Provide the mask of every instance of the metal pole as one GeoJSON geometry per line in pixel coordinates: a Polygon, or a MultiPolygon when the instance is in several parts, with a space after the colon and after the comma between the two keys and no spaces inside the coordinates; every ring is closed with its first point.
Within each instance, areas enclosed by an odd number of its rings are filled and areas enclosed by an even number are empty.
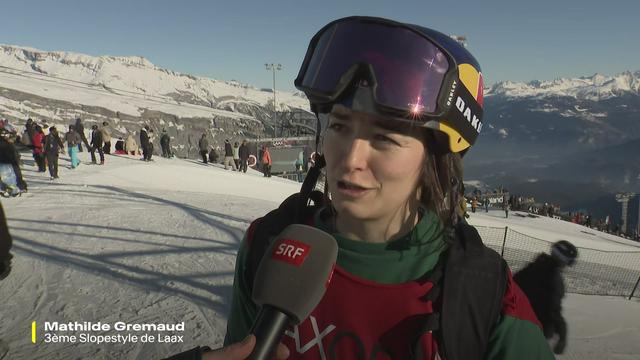
{"type": "Polygon", "coordinates": [[[640,276],[639,276],[637,281],[630,295],[629,296],[628,300],[632,300],[631,299],[634,295],[635,292],[638,287],[638,286],[640,283],[640,276]]]}
{"type": "Polygon", "coordinates": [[[505,231],[503,241],[501,252],[501,256],[504,257],[504,251],[506,243],[507,235],[508,231],[508,227],[506,226],[505,226],[505,231]]]}
{"type": "Polygon", "coordinates": [[[276,98],[276,91],[275,74],[276,70],[275,66],[272,66],[273,78],[273,110],[274,130],[274,134],[277,138],[277,128],[276,109],[276,103],[277,105],[276,98]]]}
{"type": "Polygon", "coordinates": [[[636,226],[636,231],[639,242],[640,240],[640,194],[637,194],[638,206],[638,218],[636,226]]]}

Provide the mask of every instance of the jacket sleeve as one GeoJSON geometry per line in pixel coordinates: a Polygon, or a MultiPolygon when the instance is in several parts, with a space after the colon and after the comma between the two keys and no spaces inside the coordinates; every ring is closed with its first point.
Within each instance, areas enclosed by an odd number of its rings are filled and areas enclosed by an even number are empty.
{"type": "Polygon", "coordinates": [[[490,360],[507,360],[516,359],[520,360],[555,359],[544,336],[539,322],[529,303],[527,297],[513,280],[510,271],[508,275],[507,290],[503,299],[503,306],[500,320],[495,326],[490,337],[488,354],[486,358],[490,360]]]}
{"type": "Polygon", "coordinates": [[[0,202],[0,280],[8,276],[11,269],[11,265],[10,265],[12,256],[10,252],[12,245],[12,239],[9,232],[8,226],[2,205],[0,202]]]}
{"type": "Polygon", "coordinates": [[[248,252],[248,239],[247,234],[251,232],[251,227],[255,226],[255,221],[250,227],[241,244],[236,260],[235,271],[232,294],[231,309],[227,324],[227,332],[224,341],[225,346],[241,341],[248,335],[253,322],[257,315],[258,309],[251,299],[251,293],[245,278],[245,271],[247,266],[248,252]]]}

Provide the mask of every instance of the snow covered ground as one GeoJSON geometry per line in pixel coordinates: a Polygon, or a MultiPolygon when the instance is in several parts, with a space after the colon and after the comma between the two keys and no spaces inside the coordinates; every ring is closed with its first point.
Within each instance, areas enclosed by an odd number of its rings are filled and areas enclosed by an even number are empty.
{"type": "MultiPolygon", "coordinates": [[[[223,340],[231,293],[235,255],[243,234],[251,220],[269,211],[287,196],[300,188],[297,183],[274,177],[267,179],[251,169],[247,174],[226,171],[216,165],[206,165],[193,161],[157,158],[150,164],[131,157],[108,156],[105,166],[87,165],[87,152],[79,154],[84,163],[76,170],[68,169],[69,162],[64,155],[61,161],[60,179],[52,182],[45,175],[36,172],[30,155],[24,154],[24,173],[31,190],[20,198],[2,199],[14,240],[14,269],[10,276],[0,283],[0,339],[10,346],[4,359],[156,359],[200,345],[219,346],[223,340]],[[76,342],[46,343],[44,321],[74,322],[185,323],[183,342],[165,343],[122,342],[102,344],[76,342]],[[38,322],[36,345],[32,343],[31,321],[38,322]]],[[[570,294],[565,302],[570,334],[568,353],[561,359],[637,359],[640,349],[640,301],[620,298],[576,295],[570,294]]],[[[544,240],[568,239],[581,246],[622,251],[638,251],[637,244],[604,234],[585,236],[583,227],[547,218],[525,218],[513,216],[505,220],[499,211],[473,214],[471,223],[482,226],[504,226],[544,240]]],[[[115,331],[91,334],[116,335],[115,331]]]]}

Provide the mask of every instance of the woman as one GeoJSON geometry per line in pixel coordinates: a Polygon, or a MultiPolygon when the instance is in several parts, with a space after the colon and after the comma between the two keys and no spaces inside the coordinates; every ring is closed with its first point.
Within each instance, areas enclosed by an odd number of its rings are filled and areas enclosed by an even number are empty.
{"type": "Polygon", "coordinates": [[[70,157],[71,163],[71,168],[74,169],[81,163],[78,157],[78,153],[79,145],[81,145],[82,139],[80,135],[75,131],[75,125],[69,125],[69,131],[65,135],[65,141],[67,142],[68,152],[70,157]]]}
{"type": "Polygon", "coordinates": [[[262,152],[261,159],[263,171],[263,177],[271,177],[271,173],[272,159],[268,148],[265,144],[265,146],[262,146],[262,152]]]}
{"type": "Polygon", "coordinates": [[[46,172],[46,163],[44,151],[45,134],[41,126],[36,124],[33,139],[33,151],[32,149],[34,159],[38,167],[38,172],[46,172]]]}
{"type": "MultiPolygon", "coordinates": [[[[281,340],[294,359],[436,359],[549,359],[553,357],[527,300],[505,269],[502,275],[503,289],[496,285],[497,313],[488,322],[455,328],[455,324],[493,310],[485,306],[467,307],[453,319],[448,309],[463,303],[475,304],[473,297],[487,298],[481,286],[469,297],[465,290],[474,286],[468,282],[453,283],[446,278],[465,279],[448,262],[467,269],[453,254],[465,253],[464,261],[473,262],[473,257],[499,256],[485,248],[479,253],[466,252],[461,247],[472,245],[458,229],[471,229],[457,213],[462,179],[461,156],[474,142],[482,126],[482,79],[477,62],[465,48],[447,36],[429,29],[378,18],[352,17],[331,22],[313,38],[295,84],[309,99],[319,121],[321,134],[319,150],[326,161],[325,206],[303,222],[332,233],[339,246],[337,265],[324,296],[307,319],[288,330],[281,340]],[[467,298],[455,298],[456,290],[467,298]]],[[[255,339],[248,334],[259,310],[251,298],[251,260],[257,246],[256,221],[250,227],[238,253],[231,310],[227,326],[225,358],[244,359],[243,355],[230,356],[252,347],[255,339]]],[[[222,358],[219,351],[202,354],[205,359],[222,358]]],[[[303,188],[313,179],[308,175],[303,188]]]]}

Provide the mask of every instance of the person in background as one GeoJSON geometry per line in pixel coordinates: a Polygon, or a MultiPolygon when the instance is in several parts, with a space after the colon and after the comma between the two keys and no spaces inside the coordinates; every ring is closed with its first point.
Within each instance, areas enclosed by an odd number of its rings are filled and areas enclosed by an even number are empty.
{"type": "Polygon", "coordinates": [[[551,248],[551,254],[540,253],[535,260],[516,273],[513,278],[527,296],[532,307],[543,328],[544,335],[548,339],[553,339],[557,336],[556,342],[553,348],[554,353],[563,354],[567,344],[567,325],[562,313],[562,301],[565,295],[565,287],[562,274],[564,269],[574,265],[578,256],[578,249],[568,241],[563,240],[553,244],[551,248]]]}
{"type": "Polygon", "coordinates": [[[209,145],[208,141],[206,137],[206,133],[203,133],[200,138],[198,143],[199,149],[200,154],[202,158],[204,164],[208,164],[207,154],[207,150],[208,152],[209,145]]]}
{"type": "Polygon", "coordinates": [[[125,149],[126,154],[131,155],[139,155],[139,150],[138,145],[132,133],[127,134],[124,151],[125,149]]]}
{"type": "Polygon", "coordinates": [[[115,144],[115,154],[121,155],[125,155],[127,154],[125,150],[125,145],[124,141],[122,137],[119,137],[115,144]]]}
{"type": "Polygon", "coordinates": [[[163,128],[162,131],[160,139],[161,148],[162,152],[162,157],[169,158],[171,157],[170,142],[170,137],[167,132],[165,128],[163,128]]]}
{"type": "Polygon", "coordinates": [[[33,143],[33,149],[32,151],[34,159],[38,167],[38,172],[46,172],[46,163],[44,151],[45,134],[41,126],[36,124],[34,128],[33,143]]]}
{"type": "Polygon", "coordinates": [[[102,124],[102,129],[101,127],[103,142],[103,152],[106,154],[111,154],[111,130],[108,122],[104,121],[102,124]]]}
{"type": "Polygon", "coordinates": [[[44,150],[49,168],[50,176],[50,180],[58,179],[58,165],[59,153],[64,153],[64,146],[60,138],[56,128],[53,126],[49,129],[49,133],[46,137],[45,143],[44,150]]]}
{"type": "Polygon", "coordinates": [[[233,159],[233,149],[231,144],[228,139],[225,139],[224,145],[225,147],[224,168],[226,171],[230,165],[233,171],[237,170],[235,163],[233,159]]]}
{"type": "Polygon", "coordinates": [[[9,232],[7,221],[1,202],[0,203],[0,280],[4,279],[8,276],[11,271],[11,260],[13,257],[10,251],[12,246],[12,240],[11,236],[9,232]]]}
{"type": "Polygon", "coordinates": [[[140,135],[140,144],[142,149],[143,155],[143,160],[146,161],[150,161],[151,159],[151,146],[149,134],[149,129],[150,131],[149,125],[145,125],[141,130],[140,135]]]}
{"type": "Polygon", "coordinates": [[[213,164],[214,164],[218,163],[219,157],[217,150],[212,146],[210,147],[209,156],[209,162],[213,164]]]}
{"type": "Polygon", "coordinates": [[[22,135],[21,142],[24,145],[30,148],[33,148],[33,137],[35,133],[35,122],[30,118],[28,118],[25,125],[25,129],[22,135]]]}
{"type": "Polygon", "coordinates": [[[78,157],[79,147],[82,142],[81,136],[75,131],[75,125],[69,125],[69,129],[64,138],[67,143],[68,154],[69,154],[71,161],[71,168],[74,169],[81,163],[78,157]]]}
{"type": "Polygon", "coordinates": [[[103,135],[102,131],[98,127],[98,125],[93,125],[92,128],[90,149],[92,164],[97,164],[96,160],[95,151],[98,151],[100,158],[100,165],[104,165],[103,139],[102,137],[103,135]]]}
{"type": "Polygon", "coordinates": [[[303,151],[300,151],[294,165],[295,165],[295,169],[297,176],[297,178],[298,182],[302,183],[304,179],[303,173],[304,173],[303,169],[304,165],[304,155],[303,151]]]}
{"type": "Polygon", "coordinates": [[[239,147],[239,143],[237,142],[235,142],[233,146],[233,159],[236,169],[240,170],[240,162],[239,147]]]}
{"type": "Polygon", "coordinates": [[[249,151],[246,140],[243,140],[238,150],[239,154],[240,165],[239,170],[244,172],[245,173],[247,172],[249,155],[249,151]]]}
{"type": "Polygon", "coordinates": [[[148,143],[149,150],[148,161],[153,161],[152,158],[154,151],[155,147],[154,146],[155,138],[155,134],[153,129],[149,129],[148,135],[149,137],[149,145],[148,143]]]}
{"type": "Polygon", "coordinates": [[[16,138],[15,134],[3,128],[0,128],[0,164],[9,164],[15,175],[17,188],[12,189],[8,192],[15,196],[27,191],[27,184],[23,177],[20,165],[20,154],[14,145],[16,138]]]}
{"type": "MultiPolygon", "coordinates": [[[[84,125],[81,119],[80,117],[76,118],[75,126],[75,130],[80,136],[88,151],[90,151],[91,147],[86,137],[84,125]]],[[[79,152],[83,152],[82,143],[78,144],[78,148],[79,152]]]]}
{"type": "Polygon", "coordinates": [[[271,171],[272,161],[270,153],[268,147],[265,145],[263,145],[262,150],[262,155],[261,160],[263,171],[263,176],[266,177],[271,177],[271,171]]]}

